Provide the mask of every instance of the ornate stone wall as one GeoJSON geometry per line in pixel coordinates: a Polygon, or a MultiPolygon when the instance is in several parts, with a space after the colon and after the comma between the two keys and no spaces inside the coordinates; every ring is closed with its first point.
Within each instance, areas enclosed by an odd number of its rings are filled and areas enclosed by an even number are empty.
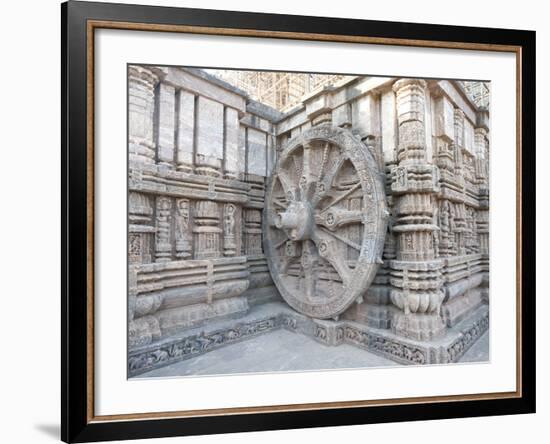
{"type": "MultiPolygon", "coordinates": [[[[455,361],[488,326],[488,316],[479,309],[489,302],[489,112],[474,105],[457,81],[356,77],[306,96],[298,107],[284,115],[250,99],[242,91],[199,70],[131,65],[128,70],[129,118],[129,211],[128,215],[129,299],[129,343],[135,372],[155,366],[155,344],[175,344],[186,331],[200,336],[196,329],[216,319],[242,319],[254,307],[282,299],[273,284],[263,248],[266,227],[263,218],[266,190],[277,159],[304,134],[343,134],[368,154],[369,166],[375,173],[377,186],[377,193],[369,194],[368,185],[362,187],[369,199],[353,193],[354,183],[339,183],[338,213],[362,222],[363,203],[379,195],[381,218],[375,229],[387,226],[380,235],[366,226],[374,251],[364,255],[376,264],[367,290],[342,313],[326,321],[280,314],[271,312],[268,330],[279,326],[306,333],[327,344],[349,343],[388,355],[399,362],[426,363],[455,361]],[[450,337],[447,333],[470,316],[473,321],[466,334],[450,337]],[[438,343],[437,351],[428,345],[438,343]]],[[[345,222],[338,234],[346,246],[331,241],[351,271],[357,266],[362,235],[358,228],[345,222]]],[[[317,273],[330,289],[340,277],[326,268],[317,273]]],[[[323,262],[316,256],[306,264],[316,267],[323,262]]],[[[308,170],[305,185],[317,174],[308,170]]],[[[287,244],[289,255],[294,255],[292,242],[287,244]]],[[[332,228],[321,221],[327,234],[332,228]]],[[[310,146],[306,140],[303,157],[310,146]]],[[[230,333],[215,330],[224,337],[230,333]]]]}
{"type": "Polygon", "coordinates": [[[251,103],[243,92],[198,70],[131,65],[128,70],[129,126],[129,203],[128,226],[130,348],[144,345],[215,318],[245,314],[251,305],[258,302],[254,292],[248,291],[261,288],[262,301],[271,300],[277,296],[268,272],[261,240],[261,214],[264,203],[265,179],[273,165],[274,135],[272,121],[278,114],[259,104],[251,103]]]}
{"type": "Polygon", "coordinates": [[[383,253],[383,263],[362,300],[350,307],[343,317],[375,328],[386,329],[399,337],[421,341],[437,340],[444,336],[446,330],[466,318],[484,303],[488,303],[489,242],[489,111],[476,106],[468,97],[458,81],[358,77],[337,88],[328,88],[304,99],[303,104],[276,124],[278,147],[284,147],[288,140],[318,124],[320,119],[342,128],[347,128],[357,135],[378,160],[386,187],[386,197],[390,215],[383,253]]]}

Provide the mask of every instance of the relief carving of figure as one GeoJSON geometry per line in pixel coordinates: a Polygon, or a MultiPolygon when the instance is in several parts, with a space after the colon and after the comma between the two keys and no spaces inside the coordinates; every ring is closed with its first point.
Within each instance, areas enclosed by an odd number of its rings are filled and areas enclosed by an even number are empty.
{"type": "Polygon", "coordinates": [[[236,207],[232,204],[227,204],[226,207],[224,222],[224,234],[227,236],[233,236],[234,234],[235,222],[235,213],[236,207]]]}
{"type": "Polygon", "coordinates": [[[177,208],[176,231],[177,238],[183,238],[187,236],[189,228],[189,201],[186,199],[181,199],[178,201],[177,208]]]}
{"type": "Polygon", "coordinates": [[[237,248],[235,234],[235,226],[236,222],[235,218],[236,212],[236,208],[234,204],[229,203],[225,205],[224,218],[223,223],[224,245],[224,256],[235,256],[237,248]]]}
{"type": "Polygon", "coordinates": [[[179,199],[176,206],[175,231],[177,256],[180,258],[188,258],[191,254],[191,241],[190,243],[191,236],[189,229],[190,215],[189,200],[185,199],[179,199]]]}

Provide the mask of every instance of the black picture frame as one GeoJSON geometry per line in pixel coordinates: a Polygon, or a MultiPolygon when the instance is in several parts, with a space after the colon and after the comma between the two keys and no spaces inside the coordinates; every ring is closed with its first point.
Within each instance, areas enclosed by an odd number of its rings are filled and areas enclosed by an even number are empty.
{"type": "Polygon", "coordinates": [[[535,32],[531,31],[404,23],[348,19],[268,14],[69,1],[61,5],[62,102],[62,176],[62,296],[62,330],[61,439],[66,442],[82,442],[299,428],[498,415],[535,413],[535,108],[535,32]],[[506,45],[518,48],[520,88],[518,92],[521,129],[518,145],[519,184],[518,197],[520,205],[517,267],[520,274],[519,293],[523,295],[519,309],[519,377],[520,393],[515,396],[501,396],[493,399],[437,400],[402,404],[391,402],[384,405],[325,408],[321,409],[239,412],[228,415],[205,415],[186,417],[102,418],[94,418],[90,381],[93,370],[89,357],[93,334],[93,256],[93,164],[89,150],[92,134],[89,129],[89,120],[93,118],[87,82],[93,73],[93,55],[89,52],[90,21],[102,21],[153,25],[199,27],[296,34],[329,35],[335,37],[368,37],[374,42],[412,45],[416,42],[432,42],[434,46],[459,48],[463,45],[506,45]]]}

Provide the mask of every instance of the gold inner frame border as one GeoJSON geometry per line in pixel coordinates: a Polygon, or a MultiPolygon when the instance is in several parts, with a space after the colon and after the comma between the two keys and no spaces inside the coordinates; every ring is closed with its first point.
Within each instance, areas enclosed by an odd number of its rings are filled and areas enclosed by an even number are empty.
{"type": "Polygon", "coordinates": [[[87,141],[86,151],[87,163],[87,292],[86,296],[87,314],[87,423],[174,418],[180,418],[285,412],[414,404],[519,398],[522,396],[522,336],[522,291],[521,287],[522,277],[521,259],[522,255],[522,214],[521,210],[522,194],[522,111],[521,102],[522,80],[521,76],[522,58],[522,46],[478,43],[407,39],[275,31],[212,27],[139,23],[98,20],[87,20],[86,58],[87,62],[87,123],[86,127],[87,141]],[[516,391],[439,396],[397,398],[378,400],[368,400],[226,408],[161,412],[151,412],[95,416],[94,411],[94,399],[95,393],[94,380],[94,220],[94,34],[96,29],[111,29],[154,32],[164,32],[246,37],[370,44],[430,48],[455,49],[514,53],[516,57],[516,391]]]}

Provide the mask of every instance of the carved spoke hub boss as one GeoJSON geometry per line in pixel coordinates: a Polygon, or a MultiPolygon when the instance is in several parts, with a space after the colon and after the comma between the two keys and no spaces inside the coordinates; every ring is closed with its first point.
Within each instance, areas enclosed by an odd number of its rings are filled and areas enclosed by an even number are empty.
{"type": "Polygon", "coordinates": [[[375,275],[381,260],[386,229],[387,213],[383,184],[376,161],[369,149],[348,130],[324,124],[305,131],[290,141],[280,155],[268,185],[264,215],[264,246],[273,280],[286,302],[297,311],[315,318],[335,318],[355,301],[360,301],[375,275]]]}

